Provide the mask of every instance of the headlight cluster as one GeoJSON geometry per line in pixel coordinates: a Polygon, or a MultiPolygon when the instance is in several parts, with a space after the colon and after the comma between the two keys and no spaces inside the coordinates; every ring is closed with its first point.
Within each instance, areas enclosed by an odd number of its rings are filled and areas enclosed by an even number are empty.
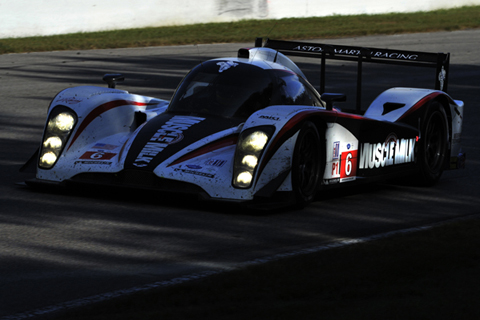
{"type": "Polygon", "coordinates": [[[43,169],[49,169],[54,166],[64,147],[75,125],[77,118],[75,113],[71,110],[65,107],[58,107],[51,112],[46,126],[39,157],[39,167],[43,169]]]}
{"type": "Polygon", "coordinates": [[[249,188],[253,180],[254,174],[261,156],[267,143],[274,131],[274,127],[266,126],[268,127],[259,127],[246,130],[241,135],[238,141],[235,156],[234,167],[233,186],[239,188],[249,188]]]}

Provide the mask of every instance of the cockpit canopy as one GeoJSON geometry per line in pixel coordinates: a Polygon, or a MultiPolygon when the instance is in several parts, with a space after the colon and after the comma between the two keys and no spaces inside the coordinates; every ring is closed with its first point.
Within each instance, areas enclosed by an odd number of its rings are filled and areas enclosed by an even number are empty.
{"type": "Polygon", "coordinates": [[[272,105],[289,105],[324,106],[318,94],[308,82],[294,73],[284,69],[264,69],[255,65],[239,61],[225,60],[212,60],[203,63],[194,68],[185,78],[177,90],[167,111],[176,113],[221,116],[221,117],[246,119],[254,112],[272,105]]]}

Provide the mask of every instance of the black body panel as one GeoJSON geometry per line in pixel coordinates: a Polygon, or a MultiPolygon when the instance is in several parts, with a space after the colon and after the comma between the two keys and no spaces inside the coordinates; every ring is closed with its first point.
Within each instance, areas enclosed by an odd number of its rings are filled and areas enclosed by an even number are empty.
{"type": "Polygon", "coordinates": [[[227,129],[238,126],[242,120],[216,117],[210,116],[206,117],[196,116],[177,115],[169,113],[159,115],[145,124],[135,139],[128,153],[125,163],[125,169],[136,169],[152,171],[161,163],[170,157],[197,141],[208,136],[227,129]]]}

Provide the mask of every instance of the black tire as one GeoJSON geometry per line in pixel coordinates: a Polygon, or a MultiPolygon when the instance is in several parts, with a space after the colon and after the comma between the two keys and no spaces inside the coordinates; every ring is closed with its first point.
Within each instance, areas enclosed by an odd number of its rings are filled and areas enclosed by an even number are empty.
{"type": "Polygon", "coordinates": [[[427,186],[431,186],[437,183],[443,172],[448,150],[448,137],[447,117],[443,105],[437,101],[433,101],[428,107],[422,122],[420,143],[419,150],[419,173],[417,181],[420,185],[427,186]]]}
{"type": "Polygon", "coordinates": [[[319,183],[322,178],[325,166],[325,147],[321,140],[316,126],[311,122],[308,121],[303,124],[298,136],[294,151],[292,169],[292,184],[297,208],[303,208],[315,199],[318,189],[319,183]]]}

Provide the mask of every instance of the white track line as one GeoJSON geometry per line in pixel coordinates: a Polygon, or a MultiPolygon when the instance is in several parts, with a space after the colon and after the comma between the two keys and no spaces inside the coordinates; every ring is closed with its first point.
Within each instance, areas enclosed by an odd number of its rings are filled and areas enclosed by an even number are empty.
{"type": "Polygon", "coordinates": [[[368,242],[386,238],[396,235],[405,234],[427,230],[433,227],[450,222],[472,218],[468,216],[429,225],[398,230],[360,238],[341,240],[324,245],[283,253],[263,258],[260,258],[238,264],[232,268],[206,271],[187,275],[169,280],[155,282],[150,284],[129,288],[130,289],[119,290],[70,301],[30,311],[2,317],[0,320],[17,320],[30,319],[36,317],[46,316],[53,313],[86,306],[139,292],[144,292],[153,289],[167,287],[191,281],[205,278],[209,276],[243,268],[253,265],[257,265],[279,260],[284,258],[319,252],[331,249],[344,247],[355,244],[368,242]]]}

